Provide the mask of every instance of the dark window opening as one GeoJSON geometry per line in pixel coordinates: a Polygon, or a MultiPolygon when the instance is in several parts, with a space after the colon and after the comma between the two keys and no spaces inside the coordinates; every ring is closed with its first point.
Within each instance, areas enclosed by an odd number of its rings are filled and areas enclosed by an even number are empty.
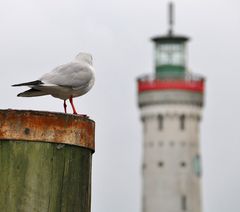
{"type": "Polygon", "coordinates": [[[183,211],[186,211],[187,209],[187,199],[185,195],[182,195],[181,198],[181,207],[183,211]]]}
{"type": "Polygon", "coordinates": [[[141,117],[141,120],[143,124],[143,128],[144,132],[147,132],[147,124],[146,117],[141,117]]]}
{"type": "Polygon", "coordinates": [[[163,129],[163,116],[162,115],[158,115],[158,129],[161,130],[163,129]]]}
{"type": "Polygon", "coordinates": [[[144,164],[142,165],[143,171],[146,167],[146,164],[144,164]]]}
{"type": "Polygon", "coordinates": [[[185,167],[186,166],[186,162],[182,162],[180,163],[181,167],[185,167]]]}
{"type": "Polygon", "coordinates": [[[149,143],[149,147],[153,147],[153,142],[151,140],[149,143]]]}
{"type": "Polygon", "coordinates": [[[185,115],[181,115],[180,118],[180,129],[183,130],[185,129],[185,122],[186,118],[185,115]]]}
{"type": "Polygon", "coordinates": [[[163,142],[161,140],[159,143],[159,146],[163,146],[163,142]]]}
{"type": "Polygon", "coordinates": [[[158,166],[161,167],[163,167],[164,164],[161,160],[159,163],[158,161],[158,166]]]}

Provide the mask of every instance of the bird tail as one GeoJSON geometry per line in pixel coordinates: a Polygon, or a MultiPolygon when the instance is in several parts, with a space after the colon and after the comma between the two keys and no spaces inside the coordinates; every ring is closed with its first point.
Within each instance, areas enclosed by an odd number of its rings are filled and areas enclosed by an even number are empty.
{"type": "Polygon", "coordinates": [[[34,81],[23,83],[11,85],[15,87],[16,86],[34,86],[43,84],[43,82],[39,80],[35,80],[37,81],[34,81]]]}
{"type": "Polygon", "coordinates": [[[47,95],[45,92],[32,88],[24,92],[18,94],[17,96],[20,97],[33,97],[47,95]]]}

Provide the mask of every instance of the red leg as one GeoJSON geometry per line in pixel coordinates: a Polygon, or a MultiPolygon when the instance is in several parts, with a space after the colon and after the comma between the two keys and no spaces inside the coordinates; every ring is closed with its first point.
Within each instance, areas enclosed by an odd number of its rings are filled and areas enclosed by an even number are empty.
{"type": "Polygon", "coordinates": [[[69,99],[71,105],[73,110],[73,114],[77,114],[75,107],[73,103],[72,95],[69,99]]]}
{"type": "Polygon", "coordinates": [[[64,112],[67,113],[67,107],[66,100],[64,100],[64,105],[63,103],[64,108],[64,112]]]}

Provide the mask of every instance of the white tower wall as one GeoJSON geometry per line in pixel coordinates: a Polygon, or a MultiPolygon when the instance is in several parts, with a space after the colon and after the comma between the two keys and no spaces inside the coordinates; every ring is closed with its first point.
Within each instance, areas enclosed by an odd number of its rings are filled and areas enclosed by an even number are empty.
{"type": "Polygon", "coordinates": [[[143,122],[144,136],[143,171],[143,212],[182,212],[186,211],[193,212],[201,212],[201,207],[200,187],[201,183],[200,157],[199,136],[199,123],[201,119],[201,107],[197,105],[187,104],[154,104],[141,107],[141,118],[143,122]]]}

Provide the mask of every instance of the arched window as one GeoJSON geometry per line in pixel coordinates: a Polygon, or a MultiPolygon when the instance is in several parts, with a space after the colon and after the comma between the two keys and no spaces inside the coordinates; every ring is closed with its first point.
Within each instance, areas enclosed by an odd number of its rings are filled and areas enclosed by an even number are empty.
{"type": "Polygon", "coordinates": [[[180,129],[183,130],[185,129],[185,122],[186,118],[185,115],[181,115],[180,118],[180,129]]]}
{"type": "Polygon", "coordinates": [[[158,115],[158,129],[161,130],[163,129],[163,115],[158,115]]]}

